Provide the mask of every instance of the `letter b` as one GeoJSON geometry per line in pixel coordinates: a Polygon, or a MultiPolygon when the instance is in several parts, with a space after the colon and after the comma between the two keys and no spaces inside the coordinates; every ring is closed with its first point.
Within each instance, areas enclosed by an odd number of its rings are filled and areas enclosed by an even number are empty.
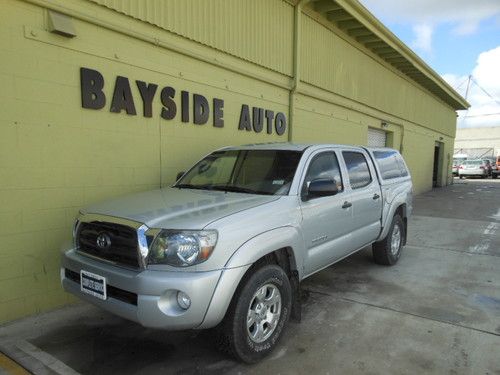
{"type": "Polygon", "coordinates": [[[82,107],[92,109],[101,109],[105,106],[106,100],[105,94],[102,90],[104,86],[104,79],[102,75],[98,71],[82,67],[80,68],[81,88],[82,107]]]}

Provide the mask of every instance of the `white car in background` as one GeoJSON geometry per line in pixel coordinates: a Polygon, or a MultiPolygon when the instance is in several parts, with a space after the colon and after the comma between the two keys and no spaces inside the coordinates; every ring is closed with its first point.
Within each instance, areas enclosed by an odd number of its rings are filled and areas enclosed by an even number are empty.
{"type": "Polygon", "coordinates": [[[453,155],[452,174],[456,176],[460,175],[459,174],[458,172],[460,165],[462,165],[467,159],[467,155],[465,154],[457,154],[453,155]]]}
{"type": "Polygon", "coordinates": [[[487,166],[483,160],[477,159],[479,160],[467,160],[462,163],[459,167],[458,172],[460,180],[465,177],[470,177],[477,176],[482,178],[486,178],[489,174],[487,166]]]}

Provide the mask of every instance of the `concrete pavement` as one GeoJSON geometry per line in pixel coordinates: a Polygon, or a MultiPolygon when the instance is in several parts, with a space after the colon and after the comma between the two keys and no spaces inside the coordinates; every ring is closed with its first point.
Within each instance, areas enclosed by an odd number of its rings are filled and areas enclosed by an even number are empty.
{"type": "Polygon", "coordinates": [[[415,212],[410,221],[408,244],[398,264],[393,267],[378,266],[372,262],[370,249],[366,249],[307,279],[303,284],[304,294],[303,321],[299,324],[291,323],[276,351],[267,360],[252,366],[241,365],[217,352],[211,340],[210,331],[170,332],[148,330],[84,304],[74,306],[9,324],[0,328],[0,346],[4,352],[35,373],[134,374],[188,374],[195,373],[302,374],[306,373],[329,374],[500,374],[500,180],[455,180],[455,185],[435,190],[415,198],[415,212]]]}

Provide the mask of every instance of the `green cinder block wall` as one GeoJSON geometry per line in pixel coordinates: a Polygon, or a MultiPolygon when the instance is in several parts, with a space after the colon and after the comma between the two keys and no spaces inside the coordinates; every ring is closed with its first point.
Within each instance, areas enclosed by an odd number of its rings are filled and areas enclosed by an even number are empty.
{"type": "MultiPolygon", "coordinates": [[[[173,182],[176,174],[215,148],[228,145],[289,140],[288,130],[283,134],[237,130],[242,104],[282,112],[289,118],[289,90],[293,69],[294,5],[284,0],[229,0],[221,1],[171,0],[163,2],[141,2],[97,0],[3,0],[0,17],[0,197],[0,323],[37,313],[73,302],[73,298],[62,291],[59,280],[59,256],[62,243],[70,241],[73,220],[81,207],[113,196],[167,186],[173,182]],[[214,97],[224,99],[224,128],[212,127],[213,112],[205,126],[182,122],[180,116],[180,94],[182,90],[203,95],[211,102],[214,97]],[[99,110],[81,108],[80,67],[98,70],[105,79],[106,106],[99,110]],[[109,112],[116,76],[129,78],[137,115],[109,112]],[[48,9],[54,9],[71,17],[77,35],[73,39],[49,32],[48,9]],[[171,120],[161,118],[162,105],[158,93],[165,85],[176,89],[177,116],[171,120]],[[153,102],[152,117],[145,117],[136,79],[159,86],[153,102]]],[[[445,154],[452,152],[455,127],[455,111],[416,84],[402,77],[308,15],[302,14],[302,91],[296,94],[292,141],[366,144],[368,128],[381,128],[381,120],[387,120],[391,146],[402,150],[411,170],[416,193],[431,189],[434,142],[439,140],[445,144],[445,154]]],[[[449,168],[444,168],[440,180],[443,185],[449,182],[449,168]]]]}

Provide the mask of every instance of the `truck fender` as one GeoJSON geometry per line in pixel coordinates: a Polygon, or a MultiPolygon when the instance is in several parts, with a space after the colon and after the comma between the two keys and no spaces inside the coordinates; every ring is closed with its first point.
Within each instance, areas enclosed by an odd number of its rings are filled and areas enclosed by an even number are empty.
{"type": "MultiPolygon", "coordinates": [[[[407,192],[403,192],[394,197],[391,203],[391,205],[386,216],[385,216],[383,224],[383,229],[378,239],[379,240],[384,239],[387,235],[390,229],[391,223],[397,209],[402,205],[406,205],[408,200],[407,196],[407,192]]],[[[404,208],[403,215],[404,220],[407,216],[406,208],[404,208]]]]}
{"type": "Polygon", "coordinates": [[[224,268],[233,268],[255,263],[258,260],[268,254],[283,248],[291,248],[293,253],[295,264],[292,264],[292,269],[296,269],[299,273],[299,279],[302,275],[303,265],[303,239],[301,234],[296,227],[288,226],[284,226],[264,232],[254,237],[246,242],[235,251],[226,264],[224,268]]]}
{"type": "Polygon", "coordinates": [[[298,280],[301,280],[303,269],[303,258],[302,254],[303,242],[300,232],[295,228],[291,226],[285,226],[261,233],[246,242],[235,251],[226,264],[224,268],[210,303],[203,322],[198,328],[201,329],[214,327],[221,322],[225,315],[231,301],[241,280],[250,267],[254,263],[266,255],[282,248],[291,248],[294,256],[295,265],[291,265],[298,273],[298,280]]]}

